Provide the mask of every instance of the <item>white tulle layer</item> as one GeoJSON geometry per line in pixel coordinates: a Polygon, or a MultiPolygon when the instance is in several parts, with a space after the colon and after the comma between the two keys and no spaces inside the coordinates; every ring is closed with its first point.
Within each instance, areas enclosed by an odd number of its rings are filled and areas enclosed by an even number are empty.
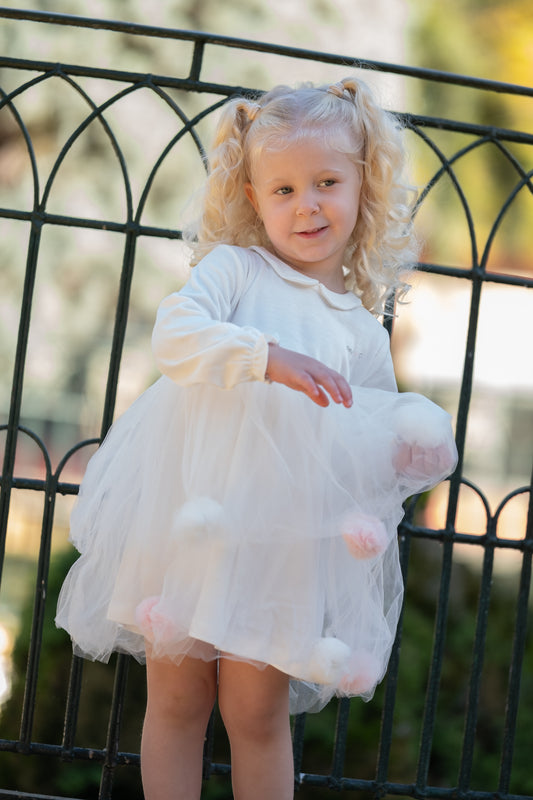
{"type": "Polygon", "coordinates": [[[319,710],[335,693],[370,698],[385,672],[399,617],[403,590],[395,535],[406,497],[435,485],[453,470],[456,454],[448,414],[421,396],[354,387],[354,403],[350,410],[333,404],[322,410],[303,395],[280,385],[246,384],[229,391],[207,386],[182,388],[162,377],[117,421],[90,462],[71,519],[71,540],[82,554],[66,578],[60,597],[56,622],[71,634],[76,652],[92,659],[107,660],[112,651],[128,652],[143,662],[147,646],[152,657],[179,660],[186,654],[205,659],[217,658],[220,652],[255,663],[274,665],[292,676],[292,711],[319,710]]]}

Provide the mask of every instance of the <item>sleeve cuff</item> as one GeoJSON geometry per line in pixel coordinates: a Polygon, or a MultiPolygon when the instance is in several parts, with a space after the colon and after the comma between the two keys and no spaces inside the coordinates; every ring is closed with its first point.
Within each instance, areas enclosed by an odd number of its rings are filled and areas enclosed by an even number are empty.
{"type": "Polygon", "coordinates": [[[261,336],[257,341],[252,360],[252,375],[253,379],[266,383],[270,382],[266,373],[268,360],[268,344],[279,344],[279,338],[278,334],[267,334],[261,336]]]}

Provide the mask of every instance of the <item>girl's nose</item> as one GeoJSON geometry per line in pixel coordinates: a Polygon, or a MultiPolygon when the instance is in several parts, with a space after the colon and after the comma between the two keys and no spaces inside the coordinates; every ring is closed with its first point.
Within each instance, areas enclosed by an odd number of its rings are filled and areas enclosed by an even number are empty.
{"type": "Polygon", "coordinates": [[[310,216],[319,212],[319,204],[317,198],[310,193],[305,195],[301,196],[296,211],[297,215],[304,216],[310,216]]]}

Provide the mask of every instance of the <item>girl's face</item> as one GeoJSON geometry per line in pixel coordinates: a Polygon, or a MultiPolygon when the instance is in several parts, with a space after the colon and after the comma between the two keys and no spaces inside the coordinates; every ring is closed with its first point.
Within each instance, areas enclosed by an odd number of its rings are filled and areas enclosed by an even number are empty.
{"type": "Polygon", "coordinates": [[[265,227],[275,254],[295,269],[318,280],[333,291],[345,292],[342,266],[344,252],[357,221],[362,178],[362,171],[348,156],[313,138],[309,138],[279,150],[264,150],[253,171],[253,182],[246,184],[245,191],[265,227]]]}

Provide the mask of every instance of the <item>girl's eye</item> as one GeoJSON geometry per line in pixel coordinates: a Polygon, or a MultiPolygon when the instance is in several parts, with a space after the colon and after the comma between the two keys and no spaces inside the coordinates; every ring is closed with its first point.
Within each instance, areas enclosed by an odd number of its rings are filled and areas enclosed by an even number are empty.
{"type": "Polygon", "coordinates": [[[290,187],[286,186],[282,187],[280,187],[277,191],[276,189],[276,194],[284,195],[288,194],[292,191],[290,187]]]}
{"type": "Polygon", "coordinates": [[[335,180],[333,179],[325,179],[321,181],[319,185],[322,186],[328,187],[333,185],[335,184],[335,180]]]}

